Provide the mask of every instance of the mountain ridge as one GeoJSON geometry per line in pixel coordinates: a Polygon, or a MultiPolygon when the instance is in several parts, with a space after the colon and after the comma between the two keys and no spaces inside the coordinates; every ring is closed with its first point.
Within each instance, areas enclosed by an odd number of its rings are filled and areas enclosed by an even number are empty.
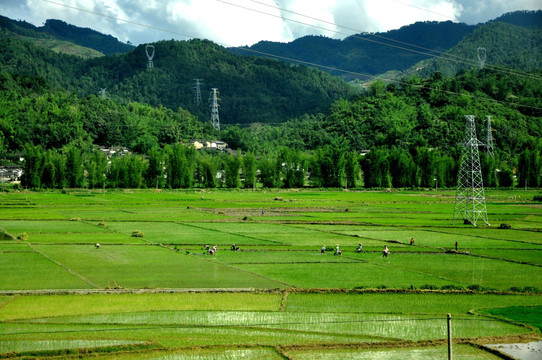
{"type": "MultiPolygon", "coordinates": [[[[341,40],[320,36],[311,35],[299,38],[287,43],[264,41],[259,42],[245,49],[266,53],[283,57],[295,59],[325,66],[320,69],[349,80],[365,80],[370,77],[385,73],[389,71],[405,71],[410,69],[420,62],[431,58],[447,51],[458,45],[464,38],[480,28],[497,22],[510,24],[533,31],[538,28],[542,27],[542,10],[535,11],[519,11],[507,13],[487,22],[475,25],[470,25],[448,21],[442,22],[419,22],[383,33],[361,33],[352,35],[341,40]],[[348,72],[332,70],[326,67],[348,70],[348,72]],[[414,46],[412,39],[418,40],[414,46]]],[[[230,48],[230,51],[240,55],[255,55],[249,51],[237,48],[230,48]]]]}

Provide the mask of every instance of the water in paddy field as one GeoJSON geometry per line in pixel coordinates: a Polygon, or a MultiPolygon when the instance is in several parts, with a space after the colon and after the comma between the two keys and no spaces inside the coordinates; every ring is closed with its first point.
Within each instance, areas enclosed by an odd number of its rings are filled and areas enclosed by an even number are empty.
{"type": "Polygon", "coordinates": [[[120,345],[137,344],[144,343],[143,341],[121,340],[12,340],[10,341],[0,341],[0,353],[31,351],[59,350],[66,349],[91,348],[96,347],[120,345]]]}
{"type": "Polygon", "coordinates": [[[237,349],[235,350],[226,350],[221,353],[215,353],[204,355],[177,354],[173,354],[157,357],[148,360],[237,360],[246,359],[244,360],[257,359],[261,359],[274,358],[274,353],[269,350],[249,349],[237,349]]]}
{"type": "Polygon", "coordinates": [[[502,352],[512,356],[517,359],[522,360],[537,360],[542,359],[542,341],[535,342],[524,343],[506,344],[497,344],[487,345],[487,346],[498,350],[502,352]]]}

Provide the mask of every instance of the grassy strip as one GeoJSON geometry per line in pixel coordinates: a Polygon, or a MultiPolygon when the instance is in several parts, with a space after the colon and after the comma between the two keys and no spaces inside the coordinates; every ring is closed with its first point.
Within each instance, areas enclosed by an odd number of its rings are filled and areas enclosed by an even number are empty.
{"type": "Polygon", "coordinates": [[[27,296],[14,297],[12,301],[0,308],[0,320],[27,319],[48,316],[67,316],[93,314],[128,313],[134,312],[160,310],[212,310],[216,309],[229,310],[243,310],[250,311],[259,310],[276,311],[280,310],[281,294],[255,293],[164,293],[156,294],[151,293],[147,294],[105,294],[83,295],[27,296]]]}

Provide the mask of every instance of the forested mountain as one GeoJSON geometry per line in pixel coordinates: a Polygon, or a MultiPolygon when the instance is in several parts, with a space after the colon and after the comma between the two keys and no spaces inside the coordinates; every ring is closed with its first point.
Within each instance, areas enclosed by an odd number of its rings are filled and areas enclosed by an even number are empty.
{"type": "Polygon", "coordinates": [[[255,122],[276,123],[307,113],[323,112],[334,100],[355,94],[356,90],[345,82],[326,73],[303,66],[294,66],[270,59],[237,56],[209,41],[196,40],[184,41],[161,41],[155,44],[154,69],[147,69],[145,46],[141,45],[129,53],[86,60],[47,51],[2,32],[0,36],[0,72],[6,72],[43,77],[54,86],[60,87],[84,96],[97,93],[105,87],[109,98],[122,102],[137,101],[155,106],[161,105],[175,110],[181,107],[199,116],[202,120],[208,118],[208,92],[210,88],[218,88],[222,99],[220,111],[221,123],[251,123],[255,122]],[[193,81],[196,77],[203,79],[202,94],[203,103],[198,106],[194,103],[193,81]]]}
{"type": "Polygon", "coordinates": [[[0,26],[16,34],[33,39],[55,39],[69,42],[95,50],[106,55],[129,52],[133,50],[134,46],[127,44],[121,42],[113,36],[104,34],[88,28],[82,28],[68,24],[60,20],[56,20],[50,19],[45,22],[44,26],[38,27],[24,21],[13,20],[6,17],[0,16],[0,26]]]}
{"type": "MultiPolygon", "coordinates": [[[[308,36],[297,39],[289,43],[262,41],[248,48],[253,50],[362,74],[377,75],[390,71],[404,71],[410,68],[416,69],[421,66],[428,66],[425,62],[420,65],[414,65],[426,59],[431,59],[454,47],[453,54],[477,62],[476,47],[485,46],[488,51],[488,63],[510,66],[523,70],[531,69],[533,62],[540,58],[540,29],[542,25],[542,10],[536,11],[520,11],[506,14],[485,24],[469,25],[449,21],[443,22],[420,22],[383,33],[368,34],[364,33],[350,36],[342,40],[336,40],[321,36],[308,36]],[[464,37],[467,42],[477,42],[461,50],[464,37]],[[531,61],[524,55],[533,51],[537,53],[531,55],[531,61]],[[515,62],[517,58],[523,59],[519,63],[515,62]]],[[[322,67],[323,70],[349,80],[354,79],[367,80],[367,77],[346,72],[342,72],[322,67]]],[[[442,65],[438,68],[447,68],[449,74],[454,74],[463,67],[450,65],[442,65]]],[[[263,55],[232,47],[231,51],[243,55],[263,55]]],[[[422,74],[426,76],[431,74],[435,67],[422,74]]]]}
{"type": "MultiPolygon", "coordinates": [[[[373,34],[365,33],[350,36],[341,41],[321,36],[306,36],[287,43],[263,41],[253,45],[248,49],[285,57],[345,70],[356,73],[374,75],[383,73],[390,70],[405,70],[414,64],[428,57],[428,51],[422,48],[440,51],[444,51],[455,45],[466,35],[472,32],[475,26],[449,21],[445,22],[419,22],[386,32],[373,34]],[[414,43],[421,48],[417,48],[403,43],[414,43]]],[[[359,75],[323,68],[321,69],[349,80],[355,78],[364,80],[368,78],[359,75]]],[[[259,55],[241,49],[231,48],[232,52],[242,55],[259,55]]]]}
{"type": "Polygon", "coordinates": [[[538,27],[542,26],[542,10],[534,11],[526,11],[518,11],[506,13],[491,21],[492,22],[502,22],[507,23],[518,26],[530,28],[534,27],[538,27]]]}

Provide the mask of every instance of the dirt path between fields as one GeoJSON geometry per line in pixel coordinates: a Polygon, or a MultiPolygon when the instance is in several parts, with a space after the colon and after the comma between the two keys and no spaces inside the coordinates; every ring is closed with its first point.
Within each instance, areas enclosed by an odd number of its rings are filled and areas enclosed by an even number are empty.
{"type": "Polygon", "coordinates": [[[178,289],[52,289],[30,290],[0,290],[0,296],[19,295],[62,295],[75,294],[79,295],[92,294],[132,294],[155,293],[237,293],[266,292],[268,293],[273,291],[266,291],[261,289],[247,288],[180,288],[178,289]]]}

